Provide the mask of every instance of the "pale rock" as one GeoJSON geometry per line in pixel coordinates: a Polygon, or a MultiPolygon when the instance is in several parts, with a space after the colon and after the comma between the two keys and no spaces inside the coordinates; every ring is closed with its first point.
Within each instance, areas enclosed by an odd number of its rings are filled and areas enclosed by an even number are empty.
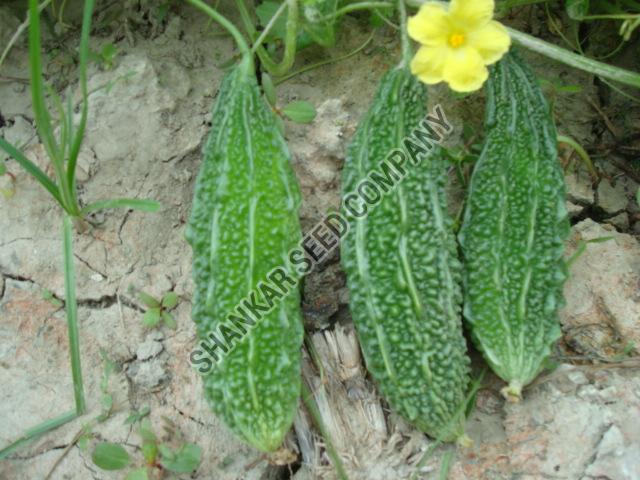
{"type": "Polygon", "coordinates": [[[13,118],[13,125],[4,129],[3,134],[6,141],[19,149],[22,149],[34,143],[36,139],[36,131],[29,121],[19,114],[13,118]]]}
{"type": "Polygon", "coordinates": [[[567,343],[581,353],[590,355],[609,356],[619,354],[630,341],[636,345],[640,347],[640,294],[638,288],[640,281],[640,244],[633,236],[615,231],[612,227],[607,227],[586,219],[573,227],[566,255],[568,259],[576,250],[580,242],[611,237],[610,240],[587,244],[584,252],[571,265],[570,274],[564,288],[566,305],[560,312],[560,317],[567,343]]]}
{"type": "Polygon", "coordinates": [[[615,181],[615,185],[612,185],[608,179],[604,179],[598,184],[597,195],[597,204],[606,212],[610,214],[614,214],[624,210],[628,202],[628,196],[623,182],[619,181],[615,181]]]}
{"type": "Polygon", "coordinates": [[[615,227],[619,230],[624,231],[629,231],[629,215],[625,212],[623,212],[610,218],[606,219],[605,222],[615,227]]]}
{"type": "Polygon", "coordinates": [[[573,203],[585,206],[594,203],[594,190],[593,190],[591,178],[588,173],[582,170],[577,170],[579,171],[569,173],[565,177],[565,181],[567,193],[567,198],[573,203]]]}

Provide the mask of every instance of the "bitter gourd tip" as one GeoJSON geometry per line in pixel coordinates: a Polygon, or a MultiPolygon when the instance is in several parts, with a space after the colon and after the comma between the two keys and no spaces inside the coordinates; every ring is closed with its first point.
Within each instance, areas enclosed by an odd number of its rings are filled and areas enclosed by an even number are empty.
{"type": "Polygon", "coordinates": [[[456,444],[463,448],[468,449],[473,447],[474,445],[474,441],[467,435],[463,433],[463,434],[459,436],[456,440],[456,444]]]}
{"type": "Polygon", "coordinates": [[[516,380],[512,380],[507,386],[501,389],[501,393],[506,400],[511,403],[519,403],[522,399],[522,390],[523,386],[521,382],[516,380]]]}

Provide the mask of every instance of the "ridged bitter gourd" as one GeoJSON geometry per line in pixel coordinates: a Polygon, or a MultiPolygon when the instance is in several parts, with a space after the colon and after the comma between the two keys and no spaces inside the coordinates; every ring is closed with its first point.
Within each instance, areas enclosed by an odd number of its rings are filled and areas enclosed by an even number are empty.
{"type": "Polygon", "coordinates": [[[469,324],[473,339],[496,374],[510,384],[502,392],[508,399],[517,400],[521,394],[521,388],[536,378],[560,333],[557,311],[562,301],[562,286],[567,274],[563,259],[564,243],[569,231],[565,202],[564,178],[557,156],[557,136],[551,112],[533,74],[512,52],[492,68],[487,88],[486,139],[483,150],[473,172],[463,224],[459,237],[465,264],[465,300],[464,315],[469,324]]]}
{"type": "MultiPolygon", "coordinates": [[[[445,197],[446,167],[441,150],[434,144],[434,148],[416,165],[404,164],[408,172],[405,178],[362,218],[357,219],[346,209],[343,214],[350,219],[351,229],[343,241],[341,254],[350,293],[350,307],[367,367],[390,406],[423,432],[445,441],[460,439],[463,432],[465,394],[468,384],[469,364],[461,323],[461,267],[445,197]]],[[[421,123],[426,113],[426,90],[408,69],[399,67],[387,72],[381,80],[371,107],[362,120],[348,149],[343,175],[343,198],[381,164],[389,154],[402,147],[404,141],[421,123]]]]}
{"type": "MultiPolygon", "coordinates": [[[[200,340],[209,341],[208,332],[214,332],[235,308],[273,268],[287,265],[288,253],[301,239],[298,211],[301,200],[296,180],[290,165],[290,155],[272,112],[264,102],[253,73],[247,73],[246,64],[242,64],[225,75],[213,109],[212,127],[203,151],[203,162],[197,181],[187,238],[193,249],[193,275],[195,286],[192,315],[200,340]]],[[[262,451],[276,450],[291,426],[297,407],[301,387],[300,352],[303,336],[299,291],[295,289],[280,300],[272,311],[264,315],[244,339],[236,344],[211,372],[203,376],[205,394],[213,410],[241,438],[262,451]]]]}

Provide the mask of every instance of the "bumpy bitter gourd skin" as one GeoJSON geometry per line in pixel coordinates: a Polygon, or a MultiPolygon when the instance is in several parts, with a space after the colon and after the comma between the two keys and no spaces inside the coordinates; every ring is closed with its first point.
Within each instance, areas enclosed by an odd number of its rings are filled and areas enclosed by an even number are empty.
{"type": "MultiPolygon", "coordinates": [[[[447,214],[445,193],[446,167],[440,150],[435,150],[414,167],[407,164],[408,175],[363,219],[350,219],[351,229],[343,241],[341,254],[350,292],[350,307],[367,367],[391,406],[414,425],[431,436],[447,441],[458,439],[463,432],[463,407],[468,381],[469,362],[461,324],[461,270],[451,218],[447,214]]],[[[360,123],[348,151],[343,176],[343,196],[355,190],[359,182],[391,152],[401,146],[403,141],[425,116],[426,90],[405,67],[390,70],[382,79],[370,109],[360,123]]]]}
{"type": "MultiPolygon", "coordinates": [[[[200,339],[207,341],[207,336],[273,268],[287,265],[287,256],[290,249],[299,243],[301,236],[298,214],[300,195],[290,163],[290,155],[270,109],[265,104],[253,74],[247,74],[242,64],[225,76],[213,109],[213,125],[203,152],[203,163],[197,181],[187,238],[193,249],[193,274],[195,285],[192,316],[200,339]]],[[[255,328],[203,379],[205,394],[213,410],[237,434],[252,446],[264,451],[276,450],[291,426],[297,407],[300,390],[300,352],[303,336],[298,290],[293,289],[275,309],[260,320],[255,328]]]]}
{"type": "Polygon", "coordinates": [[[534,379],[542,367],[560,333],[557,311],[562,301],[562,286],[566,276],[566,269],[562,258],[569,225],[565,208],[565,190],[563,174],[557,156],[557,136],[550,110],[531,71],[512,52],[492,68],[487,90],[487,135],[484,148],[473,172],[463,225],[459,237],[465,264],[465,304],[464,315],[469,324],[473,338],[495,373],[510,384],[503,392],[508,399],[517,400],[523,387],[534,379]]]}

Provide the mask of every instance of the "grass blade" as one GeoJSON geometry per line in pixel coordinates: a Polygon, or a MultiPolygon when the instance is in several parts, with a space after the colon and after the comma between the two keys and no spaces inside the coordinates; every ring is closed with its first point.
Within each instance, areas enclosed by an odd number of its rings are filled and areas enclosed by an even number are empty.
{"type": "Polygon", "coordinates": [[[69,344],[75,404],[77,414],[83,414],[86,408],[83,388],[80,351],[79,350],[79,334],[77,314],[77,306],[75,286],[75,275],[74,258],[72,248],[72,220],[69,215],[65,215],[63,221],[64,268],[65,282],[65,303],[67,319],[69,344]]]}
{"type": "Polygon", "coordinates": [[[53,161],[59,161],[58,149],[53,132],[50,115],[47,109],[43,89],[44,82],[42,73],[40,23],[39,12],[39,6],[37,0],[29,0],[29,57],[31,81],[32,105],[36,122],[36,126],[46,150],[53,161]]]}
{"type": "Polygon", "coordinates": [[[82,216],[100,210],[120,208],[124,208],[153,213],[159,211],[161,207],[160,203],[153,200],[123,198],[119,199],[112,199],[93,202],[83,208],[81,212],[82,216]]]}
{"type": "Polygon", "coordinates": [[[21,165],[21,167],[36,179],[54,198],[61,206],[64,206],[58,187],[39,167],[25,156],[22,152],[2,138],[0,138],[0,148],[6,152],[21,165]]]}
{"type": "Polygon", "coordinates": [[[73,420],[79,416],[77,412],[74,410],[55,418],[46,421],[26,431],[23,436],[6,447],[0,450],[0,460],[5,458],[17,449],[40,436],[68,422],[73,420]]]}
{"type": "MultiPolygon", "coordinates": [[[[85,0],[79,54],[79,80],[82,96],[81,118],[77,129],[72,139],[72,145],[70,145],[69,158],[67,169],[67,182],[72,190],[71,194],[73,199],[77,202],[77,196],[75,182],[75,173],[77,161],[80,149],[84,136],[88,112],[87,67],[89,55],[89,39],[92,14],[94,6],[94,0],[85,0]]],[[[72,118],[69,118],[69,122],[72,123],[72,118]]]]}

